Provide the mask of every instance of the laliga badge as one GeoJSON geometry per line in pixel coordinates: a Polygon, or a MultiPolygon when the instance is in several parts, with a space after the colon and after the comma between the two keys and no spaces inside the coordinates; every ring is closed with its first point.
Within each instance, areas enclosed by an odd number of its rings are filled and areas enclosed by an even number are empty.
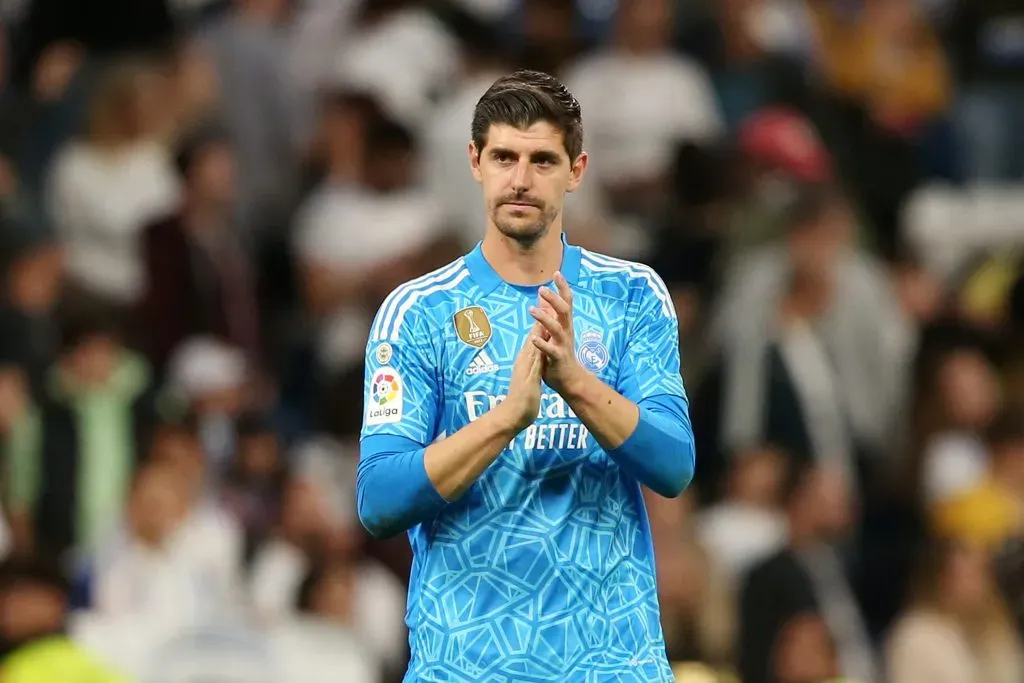
{"type": "Polygon", "coordinates": [[[371,383],[368,400],[366,406],[365,425],[369,426],[396,423],[401,421],[403,412],[404,386],[400,375],[393,367],[383,367],[376,371],[371,383]]]}
{"type": "Polygon", "coordinates": [[[577,353],[577,359],[584,368],[591,372],[597,373],[608,365],[610,358],[609,350],[601,341],[602,334],[594,329],[581,334],[580,343],[577,353]]]}
{"type": "Polygon", "coordinates": [[[463,342],[476,348],[482,348],[490,339],[492,335],[491,325],[486,314],[480,306],[471,306],[463,309],[454,314],[453,319],[459,339],[463,342]]]}

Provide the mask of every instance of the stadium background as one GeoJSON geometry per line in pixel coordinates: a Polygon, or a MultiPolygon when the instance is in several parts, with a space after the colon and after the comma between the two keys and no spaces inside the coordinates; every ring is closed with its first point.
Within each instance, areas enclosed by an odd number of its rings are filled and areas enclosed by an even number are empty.
{"type": "Polygon", "coordinates": [[[0,255],[4,274],[0,318],[0,430],[3,434],[4,567],[0,574],[0,672],[15,681],[73,680],[38,667],[79,660],[30,646],[66,623],[72,643],[143,683],[396,681],[407,657],[403,615],[410,554],[405,539],[368,539],[353,514],[364,344],[371,313],[393,286],[451,259],[480,239],[483,207],[464,160],[472,105],[495,76],[520,66],[558,73],[581,101],[593,172],[567,207],[566,231],[576,243],[653,265],[674,294],[698,450],[697,480],[681,500],[650,499],[667,645],[684,681],[746,672],[745,683],[765,681],[768,660],[779,683],[803,683],[837,677],[872,658],[891,683],[1020,683],[1022,586],[1016,544],[1024,501],[1024,132],[1024,8],[1011,0],[24,0],[0,1],[0,255]],[[785,548],[833,537],[845,571],[819,555],[785,548]]]}

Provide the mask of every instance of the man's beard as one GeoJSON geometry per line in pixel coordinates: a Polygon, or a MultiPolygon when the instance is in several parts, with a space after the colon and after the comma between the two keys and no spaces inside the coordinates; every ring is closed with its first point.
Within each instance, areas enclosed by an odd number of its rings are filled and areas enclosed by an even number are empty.
{"type": "Polygon", "coordinates": [[[501,234],[515,241],[524,249],[531,247],[547,234],[557,214],[556,210],[549,208],[539,201],[517,198],[515,199],[504,199],[497,203],[492,211],[492,220],[495,226],[501,234]],[[535,220],[523,223],[523,222],[507,220],[501,217],[500,213],[503,206],[508,202],[525,201],[538,208],[539,214],[535,220]]]}

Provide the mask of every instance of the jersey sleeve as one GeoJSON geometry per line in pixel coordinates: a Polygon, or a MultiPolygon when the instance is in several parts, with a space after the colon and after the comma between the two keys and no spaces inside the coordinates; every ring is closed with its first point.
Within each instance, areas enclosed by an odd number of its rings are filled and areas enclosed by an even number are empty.
{"type": "Polygon", "coordinates": [[[655,396],[669,395],[687,399],[681,375],[678,322],[673,304],[667,288],[659,276],[649,268],[643,268],[643,287],[633,298],[628,308],[629,319],[627,323],[629,331],[616,389],[625,397],[636,403],[655,396]]]}
{"type": "Polygon", "coordinates": [[[365,358],[364,401],[361,440],[369,436],[384,435],[399,436],[424,446],[435,440],[442,396],[438,376],[439,371],[428,319],[421,310],[402,310],[402,302],[393,295],[385,300],[377,314],[368,339],[365,358]]]}

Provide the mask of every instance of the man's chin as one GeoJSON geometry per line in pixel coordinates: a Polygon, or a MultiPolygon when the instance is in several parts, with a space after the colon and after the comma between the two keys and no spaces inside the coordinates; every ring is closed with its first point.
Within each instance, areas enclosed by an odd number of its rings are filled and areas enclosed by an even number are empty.
{"type": "Polygon", "coordinates": [[[504,236],[526,246],[533,244],[543,237],[548,231],[549,225],[533,222],[516,222],[503,220],[501,221],[496,221],[495,225],[500,233],[504,236]]]}

